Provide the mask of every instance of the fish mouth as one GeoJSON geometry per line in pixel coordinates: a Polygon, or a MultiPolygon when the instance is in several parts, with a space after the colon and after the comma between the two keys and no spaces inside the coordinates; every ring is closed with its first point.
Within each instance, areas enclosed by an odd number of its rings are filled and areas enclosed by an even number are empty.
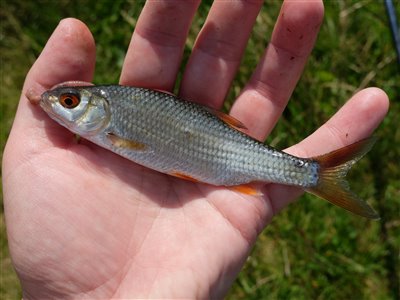
{"type": "Polygon", "coordinates": [[[57,97],[48,93],[49,92],[44,92],[41,97],[39,105],[40,105],[43,110],[49,114],[54,114],[53,109],[52,109],[55,104],[57,100],[57,97]]]}
{"type": "Polygon", "coordinates": [[[56,102],[57,98],[56,96],[52,95],[47,91],[41,95],[40,104],[40,106],[47,111],[47,109],[53,105],[56,102]]]}

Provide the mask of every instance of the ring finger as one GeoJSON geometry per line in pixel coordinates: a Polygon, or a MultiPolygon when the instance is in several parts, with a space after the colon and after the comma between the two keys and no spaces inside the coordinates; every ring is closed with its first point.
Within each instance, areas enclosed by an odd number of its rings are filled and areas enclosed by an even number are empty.
{"type": "Polygon", "coordinates": [[[284,1],[269,44],[260,62],[248,83],[232,107],[231,114],[244,123],[253,137],[262,140],[272,129],[282,113],[301,74],[316,39],[323,16],[323,2],[319,1],[284,1]]]}

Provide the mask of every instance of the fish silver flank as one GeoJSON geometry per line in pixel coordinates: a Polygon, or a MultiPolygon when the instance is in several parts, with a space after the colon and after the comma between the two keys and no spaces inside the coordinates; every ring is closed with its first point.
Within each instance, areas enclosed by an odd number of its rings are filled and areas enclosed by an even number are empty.
{"type": "Polygon", "coordinates": [[[163,173],[194,181],[220,186],[242,186],[252,182],[270,182],[301,187],[305,190],[329,201],[356,214],[369,218],[378,218],[377,213],[365,202],[351,192],[344,178],[353,164],[371,149],[375,138],[365,139],[327,154],[311,158],[300,158],[267,146],[244,133],[244,125],[226,114],[201,105],[180,99],[172,94],[148,89],[115,85],[89,86],[72,86],[66,82],[48,91],[41,96],[40,105],[50,117],[71,131],[92,142],[139,164],[163,173]]]}

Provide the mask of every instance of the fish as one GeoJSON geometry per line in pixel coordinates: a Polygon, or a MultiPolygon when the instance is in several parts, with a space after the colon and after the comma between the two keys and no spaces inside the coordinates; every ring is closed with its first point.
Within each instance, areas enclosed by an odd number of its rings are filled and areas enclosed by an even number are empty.
{"type": "Polygon", "coordinates": [[[177,97],[172,93],[137,87],[117,85],[94,85],[87,83],[74,83],[67,82],[58,85],[44,92],[40,97],[39,103],[42,109],[55,121],[80,137],[145,167],[186,180],[220,186],[226,186],[238,191],[253,195],[259,195],[250,185],[255,182],[275,183],[299,187],[306,191],[360,216],[372,219],[379,219],[377,212],[366,202],[349,189],[349,185],[345,178],[350,168],[371,149],[377,138],[373,136],[336,150],[316,157],[304,158],[294,156],[264,144],[246,134],[246,127],[238,120],[220,111],[177,97]]]}

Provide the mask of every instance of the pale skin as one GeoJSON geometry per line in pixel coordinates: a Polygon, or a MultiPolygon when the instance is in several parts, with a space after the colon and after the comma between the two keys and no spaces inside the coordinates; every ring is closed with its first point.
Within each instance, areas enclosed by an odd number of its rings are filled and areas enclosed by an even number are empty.
{"type": "MultiPolygon", "coordinates": [[[[302,193],[300,189],[274,184],[265,185],[262,189],[264,196],[249,196],[227,189],[189,182],[149,170],[85,141],[78,143],[72,134],[49,118],[38,106],[30,104],[25,95],[30,88],[40,93],[58,83],[70,80],[91,81],[94,73],[95,47],[92,35],[83,23],[75,19],[65,19],[54,31],[42,53],[27,75],[18,109],[3,159],[4,204],[9,245],[14,265],[22,284],[24,298],[38,299],[51,298],[221,298],[226,294],[244,263],[258,235],[278,212],[302,193]]],[[[285,1],[269,44],[254,73],[235,102],[230,113],[246,125],[251,135],[261,141],[269,134],[284,109],[299,78],[314,44],[323,16],[322,2],[293,2],[285,1]]],[[[217,1],[211,9],[204,28],[200,33],[185,71],[180,88],[180,96],[217,108],[221,107],[239,63],[261,4],[217,1]]],[[[187,32],[199,1],[175,2],[154,1],[146,3],[132,37],[119,83],[171,91],[175,81],[187,32]]],[[[285,151],[303,157],[326,153],[369,136],[380,123],[388,110],[388,98],[381,89],[369,88],[357,93],[328,121],[307,138],[285,151]]]]}

